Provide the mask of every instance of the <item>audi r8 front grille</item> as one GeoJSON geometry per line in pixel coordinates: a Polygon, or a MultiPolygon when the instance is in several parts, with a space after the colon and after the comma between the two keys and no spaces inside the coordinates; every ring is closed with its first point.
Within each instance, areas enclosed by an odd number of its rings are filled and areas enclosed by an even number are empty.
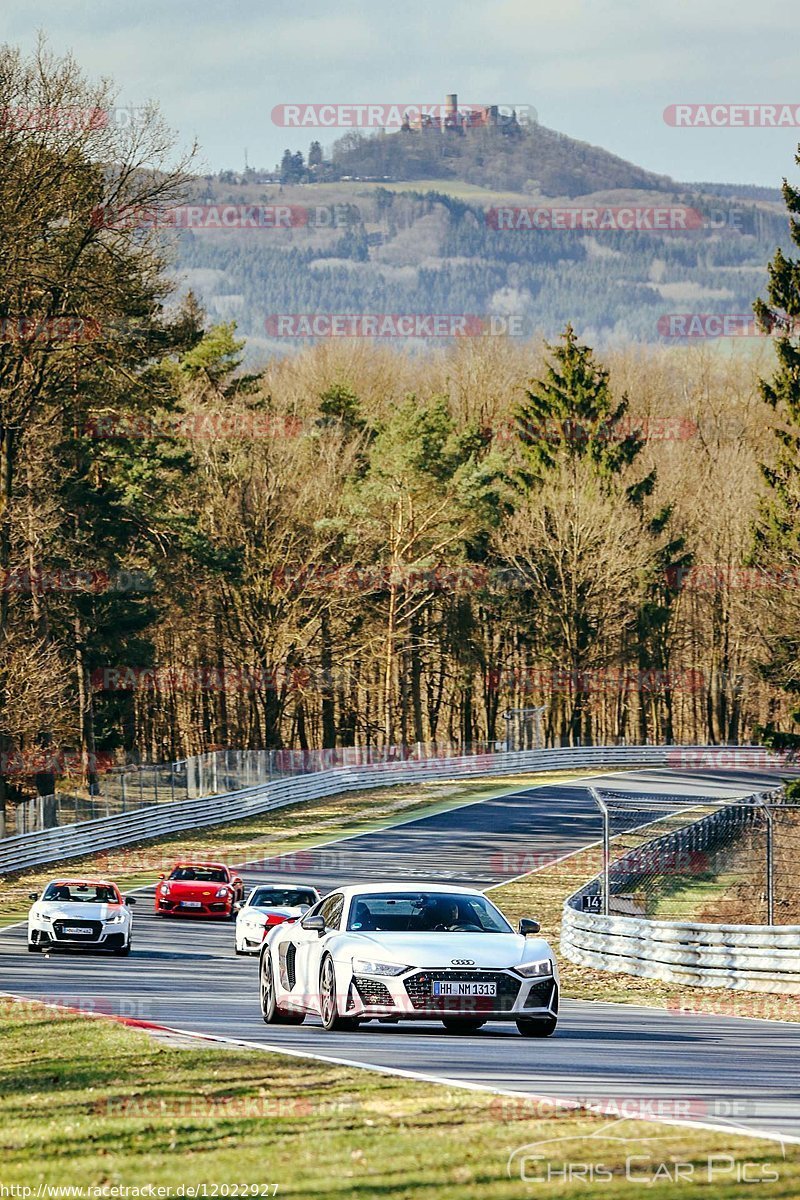
{"type": "Polygon", "coordinates": [[[53,929],[56,940],[76,942],[90,942],[98,940],[102,931],[102,922],[77,918],[72,919],[61,919],[53,921],[53,929]],[[64,930],[75,928],[87,929],[91,932],[84,934],[68,933],[64,930]]]}
{"type": "Polygon", "coordinates": [[[440,1011],[446,1013],[477,1013],[490,1011],[497,1012],[508,1011],[512,1009],[520,991],[521,982],[502,972],[494,971],[462,971],[450,969],[432,969],[417,973],[404,980],[405,987],[414,1008],[440,1011]],[[496,983],[496,996],[433,996],[433,979],[450,982],[467,983],[496,983]]]}
{"type": "Polygon", "coordinates": [[[370,977],[354,976],[354,983],[363,1002],[366,1005],[393,1006],[393,1000],[388,988],[381,982],[370,977]]]}

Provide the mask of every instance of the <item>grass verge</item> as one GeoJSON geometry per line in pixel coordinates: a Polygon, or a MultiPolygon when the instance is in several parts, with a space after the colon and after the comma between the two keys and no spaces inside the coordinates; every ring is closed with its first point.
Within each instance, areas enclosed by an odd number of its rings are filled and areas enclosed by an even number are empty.
{"type": "MultiPolygon", "coordinates": [[[[562,1111],[545,1104],[443,1087],[245,1049],[180,1049],[113,1022],[65,1014],[56,1017],[39,1004],[0,999],[0,1035],[4,1047],[0,1077],[0,1149],[3,1185],[36,1190],[40,1186],[185,1188],[207,1185],[206,1195],[234,1195],[233,1186],[276,1184],[280,1200],[359,1198],[393,1200],[515,1200],[530,1195],[570,1198],[588,1195],[588,1169],[608,1200],[639,1198],[658,1182],[657,1195],[668,1200],[689,1195],[731,1200],[749,1193],[753,1186],[736,1182],[746,1163],[749,1178],[760,1180],[759,1197],[785,1197],[800,1194],[800,1150],[738,1135],[562,1111]],[[528,1178],[556,1172],[550,1183],[522,1182],[520,1158],[528,1178]],[[577,1163],[578,1179],[564,1179],[567,1163],[577,1163]],[[509,1169],[509,1155],[526,1147],[509,1169]]],[[[543,1047],[525,1057],[536,1063],[543,1047]]]]}

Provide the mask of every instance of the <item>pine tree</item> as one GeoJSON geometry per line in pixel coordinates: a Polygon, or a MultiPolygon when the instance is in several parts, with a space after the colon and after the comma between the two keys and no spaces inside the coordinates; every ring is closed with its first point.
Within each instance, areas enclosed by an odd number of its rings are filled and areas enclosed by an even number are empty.
{"type": "MultiPolygon", "coordinates": [[[[566,329],[560,345],[548,347],[552,357],[542,379],[533,381],[526,393],[527,400],[516,413],[516,424],[525,462],[520,476],[527,503],[536,507],[539,490],[559,477],[572,480],[570,495],[577,497],[594,478],[607,498],[617,498],[637,514],[642,544],[650,548],[647,569],[641,573],[639,595],[630,595],[630,613],[619,652],[634,652],[641,671],[669,669],[670,629],[675,594],[666,585],[672,567],[689,565],[683,539],[668,534],[672,511],[669,505],[654,513],[646,511],[646,502],[655,489],[656,470],[628,484],[621,481],[644,447],[643,437],[628,417],[628,397],[614,398],[608,371],[596,362],[590,347],[580,344],[571,323],[566,329]]],[[[546,592],[556,597],[561,616],[554,623],[553,644],[546,651],[565,655],[559,666],[569,665],[575,693],[567,724],[571,741],[591,738],[588,694],[583,681],[587,667],[601,654],[601,642],[611,646],[610,632],[590,614],[588,579],[581,578],[579,562],[565,568],[569,555],[560,558],[554,543],[551,551],[539,547],[539,565],[528,559],[546,592]]],[[[639,687],[640,736],[646,739],[648,711],[655,711],[651,698],[639,687]]],[[[663,729],[653,729],[653,734],[672,736],[671,698],[667,689],[663,729]]],[[[553,514],[552,529],[560,527],[560,514],[553,514]]]]}
{"type": "MultiPolygon", "coordinates": [[[[572,325],[568,324],[562,337],[563,345],[547,347],[553,359],[542,380],[534,381],[526,392],[527,402],[521,406],[516,415],[517,429],[533,479],[539,479],[563,460],[589,460],[598,474],[607,479],[617,475],[637,457],[644,443],[637,431],[625,432],[624,424],[629,405],[627,395],[616,401],[611,391],[608,372],[596,363],[590,348],[579,343],[572,325]]],[[[630,499],[636,499],[648,488],[652,491],[652,479],[640,481],[630,499]]]]}
{"type": "MultiPolygon", "coordinates": [[[[793,698],[800,697],[800,633],[794,590],[800,577],[800,259],[790,259],[778,248],[769,266],[768,303],[759,298],[753,307],[762,330],[773,334],[778,367],[770,380],[761,381],[761,394],[777,416],[773,432],[778,446],[774,461],[761,467],[767,489],[754,535],[752,565],[766,569],[782,571],[790,584],[779,612],[772,612],[776,625],[764,642],[769,646],[769,657],[760,664],[763,675],[793,698]]],[[[788,212],[791,238],[800,247],[800,192],[784,180],[782,191],[788,212]]],[[[800,750],[800,735],[781,733],[769,725],[761,732],[766,742],[778,749],[800,750]]],[[[793,723],[800,723],[800,707],[791,712],[793,723]]],[[[800,147],[794,159],[800,165],[800,147]]]]}

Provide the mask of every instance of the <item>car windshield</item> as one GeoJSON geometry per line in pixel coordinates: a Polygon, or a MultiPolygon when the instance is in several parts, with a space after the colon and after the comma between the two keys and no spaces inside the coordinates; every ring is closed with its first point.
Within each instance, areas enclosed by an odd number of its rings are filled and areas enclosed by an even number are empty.
{"type": "Polygon", "coordinates": [[[76,883],[52,883],[47,886],[42,898],[46,901],[62,901],[72,903],[84,902],[91,903],[119,903],[120,899],[114,888],[106,885],[100,885],[76,883]]]}
{"type": "Polygon", "coordinates": [[[441,893],[398,892],[392,893],[363,894],[355,897],[351,903],[347,929],[351,931],[412,932],[462,932],[513,933],[512,929],[499,912],[482,896],[441,893]]]}
{"type": "Polygon", "coordinates": [[[317,897],[312,890],[304,888],[292,888],[271,887],[267,888],[256,888],[248,899],[247,906],[254,907],[293,907],[310,906],[316,903],[317,897]]]}
{"type": "Polygon", "coordinates": [[[181,866],[173,869],[169,877],[170,879],[179,881],[209,883],[227,883],[227,876],[224,869],[199,866],[181,866]]]}

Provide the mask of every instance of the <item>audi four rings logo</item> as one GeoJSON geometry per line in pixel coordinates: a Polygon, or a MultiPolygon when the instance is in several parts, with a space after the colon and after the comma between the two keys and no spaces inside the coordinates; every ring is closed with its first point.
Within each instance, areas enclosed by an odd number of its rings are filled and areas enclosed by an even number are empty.
{"type": "Polygon", "coordinates": [[[451,959],[451,965],[456,966],[475,966],[475,961],[471,959],[451,959]]]}

